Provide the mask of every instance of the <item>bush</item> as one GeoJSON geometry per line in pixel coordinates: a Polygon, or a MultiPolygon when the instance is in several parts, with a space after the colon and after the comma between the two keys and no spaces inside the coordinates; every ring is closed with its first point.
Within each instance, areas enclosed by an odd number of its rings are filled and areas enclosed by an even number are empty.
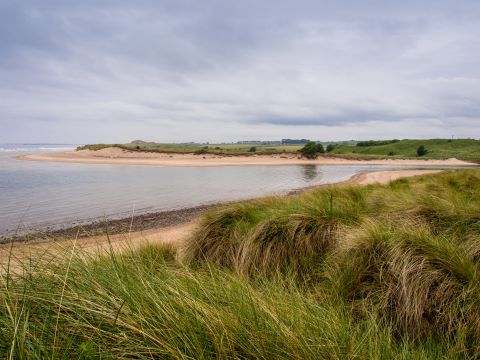
{"type": "Polygon", "coordinates": [[[299,151],[303,154],[302,155],[310,159],[316,158],[317,154],[318,153],[320,149],[318,145],[320,145],[322,150],[323,150],[323,146],[320,144],[317,145],[316,142],[311,141],[304,145],[304,147],[299,151]]]}
{"type": "Polygon", "coordinates": [[[319,153],[323,153],[325,152],[324,148],[322,144],[318,143],[317,146],[317,152],[319,153]]]}
{"type": "Polygon", "coordinates": [[[327,152],[330,152],[334,150],[335,146],[334,144],[329,144],[326,149],[327,152]]]}
{"type": "Polygon", "coordinates": [[[421,157],[422,156],[426,155],[428,151],[424,146],[425,145],[422,145],[418,147],[417,152],[417,156],[421,157]]]}
{"type": "Polygon", "coordinates": [[[252,146],[249,150],[249,152],[256,152],[257,148],[256,150],[256,147],[252,146]]]}
{"type": "Polygon", "coordinates": [[[195,155],[199,155],[208,153],[208,150],[204,148],[200,149],[199,149],[195,151],[194,152],[195,155]]]}

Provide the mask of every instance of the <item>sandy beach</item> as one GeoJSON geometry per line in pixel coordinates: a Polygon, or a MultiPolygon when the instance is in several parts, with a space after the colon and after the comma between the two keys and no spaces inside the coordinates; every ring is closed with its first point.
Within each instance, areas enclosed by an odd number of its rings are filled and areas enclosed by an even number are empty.
{"type": "MultiPolygon", "coordinates": [[[[176,245],[181,245],[182,241],[193,231],[198,224],[198,217],[180,218],[178,214],[174,215],[178,217],[178,223],[173,222],[173,225],[162,226],[139,231],[128,231],[118,234],[113,234],[109,238],[105,235],[98,235],[65,239],[53,240],[35,240],[27,242],[14,241],[10,244],[4,244],[0,245],[0,266],[6,267],[11,252],[13,263],[27,259],[32,256],[39,257],[49,256],[71,250],[74,245],[76,249],[81,249],[90,254],[99,252],[104,253],[111,248],[115,251],[119,251],[148,244],[161,244],[170,243],[176,245]]],[[[351,184],[367,185],[376,183],[383,184],[402,178],[441,172],[443,170],[398,170],[394,171],[389,171],[365,173],[356,175],[345,182],[351,184]]]]}
{"type": "Polygon", "coordinates": [[[249,156],[243,155],[228,155],[206,154],[200,155],[190,154],[137,152],[116,148],[107,148],[98,151],[86,150],[35,154],[20,156],[16,159],[23,160],[74,163],[128,165],[140,165],[166,167],[184,167],[249,165],[303,165],[307,164],[318,165],[359,165],[363,164],[376,165],[434,166],[479,166],[477,164],[464,161],[453,158],[445,160],[434,160],[410,159],[406,160],[394,159],[360,160],[322,156],[313,160],[303,158],[298,155],[289,153],[283,154],[262,155],[254,154],[249,156]]]}

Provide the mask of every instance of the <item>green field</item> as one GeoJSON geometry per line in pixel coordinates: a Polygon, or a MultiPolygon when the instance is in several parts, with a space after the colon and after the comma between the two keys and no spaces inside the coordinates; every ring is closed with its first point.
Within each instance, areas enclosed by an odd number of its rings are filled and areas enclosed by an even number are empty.
{"type": "Polygon", "coordinates": [[[469,161],[480,162],[480,141],[476,140],[466,139],[449,140],[445,139],[431,139],[429,140],[403,140],[385,145],[369,146],[364,147],[352,145],[337,145],[330,154],[350,157],[365,158],[417,158],[416,149],[423,144],[428,151],[426,155],[421,158],[428,159],[441,159],[456,158],[469,161]]]}
{"type": "Polygon", "coordinates": [[[290,197],[271,197],[223,206],[208,212],[180,252],[170,246],[148,246],[119,254],[95,255],[69,251],[59,255],[44,254],[40,259],[14,260],[3,269],[0,297],[0,354],[2,358],[73,359],[122,358],[143,359],[474,359],[480,356],[480,171],[467,170],[399,180],[387,185],[356,186],[343,184],[323,187],[290,197]]]}

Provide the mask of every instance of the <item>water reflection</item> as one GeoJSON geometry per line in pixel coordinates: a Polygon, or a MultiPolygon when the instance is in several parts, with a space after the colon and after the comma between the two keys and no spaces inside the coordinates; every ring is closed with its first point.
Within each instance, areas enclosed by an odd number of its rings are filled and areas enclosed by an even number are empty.
{"type": "Polygon", "coordinates": [[[309,182],[317,178],[318,175],[319,177],[319,173],[318,166],[314,165],[303,165],[301,166],[303,178],[306,182],[309,182]]]}

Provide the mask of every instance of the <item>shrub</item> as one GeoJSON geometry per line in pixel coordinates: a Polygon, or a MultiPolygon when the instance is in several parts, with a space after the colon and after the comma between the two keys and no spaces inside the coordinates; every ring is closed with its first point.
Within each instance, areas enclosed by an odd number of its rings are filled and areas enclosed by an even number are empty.
{"type": "Polygon", "coordinates": [[[322,144],[318,143],[317,146],[317,153],[323,153],[325,152],[324,148],[322,144]]]}
{"type": "MultiPolygon", "coordinates": [[[[317,142],[310,141],[301,148],[300,151],[302,154],[304,156],[310,159],[316,158],[318,151],[319,153],[319,148],[316,143],[317,142]]],[[[322,148],[323,150],[323,145],[322,148]]]]}
{"type": "Polygon", "coordinates": [[[426,155],[428,151],[425,147],[424,145],[420,145],[417,150],[417,156],[421,157],[422,156],[426,155]]]}
{"type": "Polygon", "coordinates": [[[195,155],[199,155],[208,153],[208,150],[204,148],[200,148],[202,149],[199,149],[195,151],[194,152],[195,155]]]}
{"type": "Polygon", "coordinates": [[[251,146],[253,147],[250,147],[249,152],[256,152],[257,148],[255,146],[251,146]]]}
{"type": "Polygon", "coordinates": [[[327,148],[326,149],[327,152],[330,152],[334,150],[335,146],[334,144],[328,144],[327,148]]]}

